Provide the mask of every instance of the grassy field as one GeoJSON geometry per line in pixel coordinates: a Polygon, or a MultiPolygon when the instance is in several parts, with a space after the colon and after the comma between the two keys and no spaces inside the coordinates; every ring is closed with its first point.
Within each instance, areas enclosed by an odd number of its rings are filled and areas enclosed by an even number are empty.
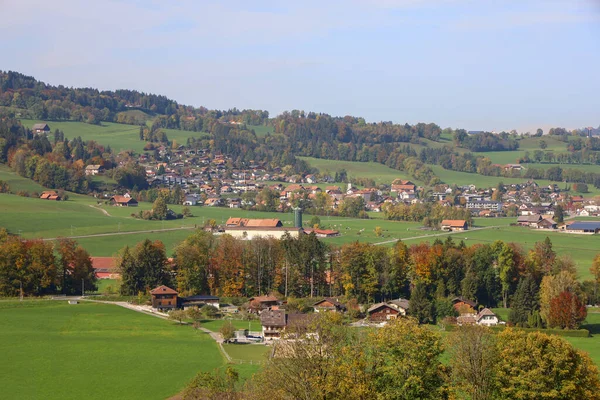
{"type": "Polygon", "coordinates": [[[233,360],[239,360],[257,362],[261,362],[266,360],[270,351],[272,350],[272,348],[261,344],[254,345],[246,344],[224,344],[223,346],[225,350],[230,356],[233,360]]]}
{"type": "MultiPolygon", "coordinates": [[[[30,127],[37,123],[47,123],[50,127],[52,134],[56,128],[62,130],[67,138],[72,139],[76,137],[80,137],[84,140],[94,140],[103,145],[110,145],[113,150],[117,152],[128,150],[133,150],[139,153],[143,152],[146,142],[139,139],[139,126],[113,123],[109,122],[102,122],[101,125],[93,125],[80,122],[70,121],[64,121],[60,122],[52,121],[44,121],[25,119],[21,119],[22,124],[27,127],[30,127]]],[[[188,137],[200,137],[208,134],[199,132],[194,132],[172,129],[163,129],[170,141],[175,141],[179,144],[185,144],[188,137]]]]}
{"type": "Polygon", "coordinates": [[[113,305],[87,303],[68,305],[66,301],[27,301],[23,303],[15,302],[0,302],[0,354],[4,355],[0,372],[0,385],[4,399],[97,399],[116,398],[139,399],[163,399],[179,392],[198,371],[210,371],[225,364],[214,341],[205,333],[113,305]],[[164,362],[166,366],[162,367],[159,362],[164,362]]]}
{"type": "Polygon", "coordinates": [[[356,177],[373,178],[377,184],[390,184],[396,178],[410,179],[417,184],[421,183],[412,179],[405,173],[388,167],[382,164],[373,162],[357,162],[320,159],[308,157],[299,157],[308,162],[310,166],[318,169],[322,174],[328,172],[333,176],[335,172],[345,168],[349,178],[356,177]]]}
{"type": "Polygon", "coordinates": [[[239,320],[230,320],[221,319],[217,320],[206,320],[202,321],[202,327],[217,333],[221,328],[225,322],[231,322],[234,327],[238,330],[250,328],[251,331],[259,331],[263,328],[258,320],[247,321],[239,320]]]}

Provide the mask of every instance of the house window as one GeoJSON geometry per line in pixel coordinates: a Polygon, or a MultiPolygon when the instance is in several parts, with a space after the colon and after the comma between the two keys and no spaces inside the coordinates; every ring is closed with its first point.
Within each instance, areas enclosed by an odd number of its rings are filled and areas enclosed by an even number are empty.
{"type": "Polygon", "coordinates": [[[389,315],[390,310],[388,309],[386,309],[386,313],[388,313],[389,315]]]}

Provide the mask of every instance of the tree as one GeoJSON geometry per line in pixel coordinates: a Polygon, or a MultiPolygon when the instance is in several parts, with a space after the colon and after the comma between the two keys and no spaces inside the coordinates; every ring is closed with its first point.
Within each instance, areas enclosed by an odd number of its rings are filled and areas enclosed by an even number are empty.
{"type": "Polygon", "coordinates": [[[497,391],[494,368],[498,359],[497,350],[493,334],[488,328],[476,325],[459,327],[450,337],[449,342],[450,362],[452,374],[452,389],[456,394],[458,398],[466,394],[471,400],[485,400],[495,398],[497,391]]]}
{"type": "Polygon", "coordinates": [[[183,310],[173,310],[168,313],[169,320],[177,321],[180,325],[184,319],[185,319],[187,315],[185,311],[183,310]]]}
{"type": "Polygon", "coordinates": [[[496,344],[498,355],[495,369],[496,381],[499,392],[495,398],[503,400],[514,399],[531,400],[543,398],[553,400],[584,399],[596,400],[600,398],[600,388],[599,371],[587,354],[576,349],[569,343],[561,337],[535,332],[528,333],[522,330],[506,329],[497,335],[496,344]]]}
{"type": "Polygon", "coordinates": [[[183,392],[183,400],[208,399],[231,400],[245,399],[243,393],[236,392],[236,385],[239,379],[239,373],[231,367],[227,367],[224,372],[220,370],[216,370],[211,373],[201,372],[197,374],[183,392]]]}
{"type": "Polygon", "coordinates": [[[585,319],[587,315],[587,309],[576,294],[565,291],[551,300],[548,318],[548,326],[552,328],[571,329],[578,329],[580,325],[585,319]]]}
{"type": "MultiPolygon", "coordinates": [[[[559,297],[562,292],[569,292],[576,295],[580,294],[580,288],[579,284],[573,275],[567,271],[562,271],[555,275],[549,275],[544,277],[540,286],[540,314],[543,320],[548,324],[550,321],[550,313],[553,299],[559,297]]],[[[573,312],[577,312],[577,310],[573,310],[573,312]]]]}
{"type": "Polygon", "coordinates": [[[373,385],[379,399],[434,399],[443,398],[442,391],[443,383],[442,366],[440,360],[443,349],[439,335],[426,327],[419,326],[417,319],[407,318],[388,322],[384,327],[376,330],[369,337],[366,351],[370,354],[369,363],[373,369],[372,375],[373,385]]]}
{"type": "Polygon", "coordinates": [[[159,195],[158,197],[153,204],[152,213],[155,219],[164,220],[167,218],[167,211],[168,211],[166,202],[164,198],[164,197],[159,195]]]}
{"type": "Polygon", "coordinates": [[[531,314],[539,309],[539,301],[538,286],[535,280],[532,276],[526,276],[519,281],[511,302],[511,310],[509,316],[509,322],[518,326],[524,326],[528,323],[528,319],[531,314]]]}
{"type": "Polygon", "coordinates": [[[415,317],[418,322],[422,324],[426,323],[433,322],[432,305],[427,295],[426,288],[424,284],[419,281],[415,286],[413,291],[412,291],[409,303],[409,311],[411,316],[415,317]]]}
{"type": "Polygon", "coordinates": [[[309,222],[310,227],[315,228],[319,228],[321,222],[320,218],[316,215],[313,215],[309,222]]]}
{"type": "Polygon", "coordinates": [[[544,140],[540,140],[539,145],[542,150],[544,150],[548,147],[546,141],[544,140]]]}
{"type": "Polygon", "coordinates": [[[221,327],[219,331],[221,335],[223,338],[224,342],[228,342],[235,337],[235,329],[231,321],[225,321],[223,325],[221,327]]]}
{"type": "Polygon", "coordinates": [[[383,235],[383,231],[381,227],[380,226],[376,226],[374,230],[374,232],[376,236],[377,237],[381,237],[383,235]]]}
{"type": "Polygon", "coordinates": [[[135,295],[139,293],[145,293],[153,288],[162,285],[170,285],[170,274],[167,270],[168,264],[164,246],[160,241],[153,242],[147,239],[138,243],[132,252],[127,246],[123,249],[121,258],[119,259],[118,266],[122,277],[121,294],[126,295],[135,295]]]}
{"type": "Polygon", "coordinates": [[[502,299],[504,308],[508,308],[508,298],[516,278],[516,267],[514,261],[514,256],[513,249],[505,243],[500,241],[496,241],[493,246],[497,255],[497,263],[498,273],[502,288],[502,299]]]}
{"type": "Polygon", "coordinates": [[[594,292],[596,299],[597,297],[598,291],[598,287],[600,284],[600,253],[598,254],[597,254],[593,260],[592,265],[590,269],[590,271],[594,278],[594,292]]]}
{"type": "Polygon", "coordinates": [[[193,216],[191,211],[189,207],[188,206],[184,206],[182,209],[182,215],[185,217],[189,217],[193,216]]]}
{"type": "Polygon", "coordinates": [[[563,208],[560,204],[555,207],[554,218],[554,220],[558,223],[563,223],[564,221],[564,210],[563,208]]]}

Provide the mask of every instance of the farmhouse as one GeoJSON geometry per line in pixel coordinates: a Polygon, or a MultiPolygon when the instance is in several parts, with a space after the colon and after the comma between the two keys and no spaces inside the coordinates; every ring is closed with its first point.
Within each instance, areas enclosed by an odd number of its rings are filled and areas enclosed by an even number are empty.
{"type": "Polygon", "coordinates": [[[234,218],[229,218],[224,229],[224,233],[229,234],[234,237],[243,239],[250,240],[256,237],[272,237],[280,239],[287,233],[293,237],[299,237],[303,232],[302,227],[283,227],[282,222],[278,219],[256,219],[234,218]]]}
{"type": "Polygon", "coordinates": [[[33,124],[32,131],[37,134],[38,134],[50,132],[50,128],[48,124],[43,123],[33,124]]]}
{"type": "Polygon", "coordinates": [[[315,312],[323,312],[327,311],[338,312],[342,312],[346,311],[346,307],[335,299],[331,298],[326,298],[317,302],[313,306],[315,312]]]}
{"type": "Polygon", "coordinates": [[[469,307],[474,309],[477,305],[477,303],[473,301],[466,299],[462,297],[456,297],[452,299],[452,301],[453,307],[458,311],[463,308],[465,307],[469,307]]]}
{"type": "Polygon", "coordinates": [[[176,309],[178,304],[178,293],[174,290],[166,286],[162,285],[150,291],[152,302],[152,307],[156,309],[162,310],[167,309],[176,309]]]}
{"type": "Polygon", "coordinates": [[[281,338],[282,334],[287,327],[296,327],[301,328],[306,326],[311,320],[311,315],[303,314],[300,313],[286,314],[284,310],[267,310],[262,313],[260,317],[262,328],[263,340],[268,341],[281,338]]]}
{"type": "Polygon", "coordinates": [[[85,175],[88,176],[94,176],[99,174],[103,172],[104,170],[103,166],[99,165],[87,165],[85,169],[85,175]]]}
{"type": "Polygon", "coordinates": [[[117,265],[115,257],[90,257],[92,262],[92,266],[95,274],[98,279],[120,279],[120,274],[116,266],[117,265]]]}
{"type": "Polygon", "coordinates": [[[305,234],[309,234],[313,231],[317,237],[325,238],[328,237],[335,237],[340,236],[340,235],[339,231],[335,230],[326,229],[310,228],[304,228],[304,230],[303,230],[305,234]]]}
{"type": "Polygon", "coordinates": [[[111,205],[115,206],[130,207],[134,207],[138,206],[138,201],[133,198],[119,195],[114,196],[110,198],[111,205]]]}
{"type": "Polygon", "coordinates": [[[518,225],[523,226],[527,226],[536,228],[538,227],[538,223],[542,220],[542,216],[538,214],[533,214],[535,215],[522,215],[517,217],[517,221],[518,225]]]}
{"type": "Polygon", "coordinates": [[[450,231],[461,231],[468,230],[468,225],[466,221],[464,220],[443,220],[441,223],[441,230],[450,231]]]}
{"type": "Polygon", "coordinates": [[[392,182],[391,187],[391,192],[403,192],[401,191],[414,192],[416,189],[416,185],[410,181],[408,180],[396,179],[392,182]]]}
{"type": "Polygon", "coordinates": [[[389,320],[395,319],[399,316],[406,316],[408,309],[408,301],[406,300],[400,299],[395,301],[378,303],[374,305],[367,310],[368,318],[369,322],[375,322],[380,323],[389,320]]]}
{"type": "Polygon", "coordinates": [[[57,192],[53,191],[43,191],[39,198],[41,199],[58,201],[61,199],[57,192]]]}
{"type": "Polygon", "coordinates": [[[542,220],[537,223],[537,227],[541,229],[556,229],[557,227],[557,223],[553,220],[550,218],[543,218],[542,220]]]}
{"type": "Polygon", "coordinates": [[[208,295],[194,295],[191,296],[180,298],[181,305],[184,309],[193,307],[200,308],[206,305],[210,305],[220,309],[219,297],[208,295]]]}
{"type": "Polygon", "coordinates": [[[498,324],[499,322],[498,318],[494,312],[492,312],[489,308],[485,308],[479,312],[476,316],[476,323],[479,325],[490,326],[494,326],[498,324]]]}
{"type": "Polygon", "coordinates": [[[271,307],[279,305],[279,300],[273,296],[256,296],[258,297],[253,297],[249,299],[249,304],[248,311],[252,313],[258,313],[271,307]]]}
{"type": "Polygon", "coordinates": [[[589,234],[597,234],[600,230],[600,222],[590,221],[578,221],[571,224],[566,227],[566,233],[589,234]]]}

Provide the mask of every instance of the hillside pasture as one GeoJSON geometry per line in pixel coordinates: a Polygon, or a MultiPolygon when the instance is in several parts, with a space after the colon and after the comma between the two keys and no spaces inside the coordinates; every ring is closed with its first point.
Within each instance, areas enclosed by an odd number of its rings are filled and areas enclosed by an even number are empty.
{"type": "Polygon", "coordinates": [[[210,371],[225,364],[215,342],[206,333],[113,305],[84,302],[76,305],[70,305],[65,301],[26,301],[22,302],[0,302],[0,352],[3,356],[0,378],[3,399],[105,399],[110,398],[145,399],[164,399],[177,393],[200,371],[210,371]]]}

